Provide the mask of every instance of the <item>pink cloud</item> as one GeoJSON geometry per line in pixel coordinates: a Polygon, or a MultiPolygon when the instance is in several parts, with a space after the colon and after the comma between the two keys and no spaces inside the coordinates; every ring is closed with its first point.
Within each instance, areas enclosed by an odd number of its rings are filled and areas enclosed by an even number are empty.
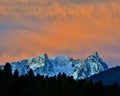
{"type": "Polygon", "coordinates": [[[0,3],[0,24],[4,23],[11,27],[9,27],[2,32],[3,33],[2,35],[0,30],[0,55],[1,57],[0,62],[2,63],[8,61],[12,61],[27,58],[45,53],[49,53],[49,56],[59,55],[63,55],[65,54],[69,56],[69,57],[82,58],[82,59],[96,51],[100,52],[100,54],[104,59],[105,57],[106,62],[112,62],[111,65],[115,62],[120,62],[118,57],[120,52],[119,48],[120,48],[119,42],[120,30],[120,4],[119,0],[111,0],[108,2],[100,1],[102,2],[82,3],[75,3],[77,2],[72,3],[67,1],[64,5],[63,2],[65,0],[53,2],[55,1],[53,0],[51,1],[47,0],[43,1],[35,0],[30,0],[14,1],[14,3],[9,2],[9,0],[1,0],[0,3]],[[109,59],[109,58],[113,58],[114,59],[109,59]],[[115,55],[110,55],[113,54],[115,55]]]}

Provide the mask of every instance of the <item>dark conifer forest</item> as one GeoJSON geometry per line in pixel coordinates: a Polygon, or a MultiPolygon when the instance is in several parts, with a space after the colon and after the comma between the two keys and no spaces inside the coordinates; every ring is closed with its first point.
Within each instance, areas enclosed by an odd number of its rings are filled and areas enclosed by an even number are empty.
{"type": "Polygon", "coordinates": [[[16,70],[13,75],[12,72],[11,67],[9,63],[6,63],[4,70],[0,70],[0,96],[120,96],[120,88],[117,83],[113,84],[114,85],[103,86],[102,82],[101,81],[96,83],[92,83],[92,81],[83,80],[79,80],[77,81],[72,79],[74,78],[70,77],[66,77],[66,75],[64,74],[60,74],[56,77],[50,77],[50,78],[38,75],[36,76],[35,77],[32,70],[29,71],[27,75],[23,76],[19,76],[19,72],[16,70]]]}

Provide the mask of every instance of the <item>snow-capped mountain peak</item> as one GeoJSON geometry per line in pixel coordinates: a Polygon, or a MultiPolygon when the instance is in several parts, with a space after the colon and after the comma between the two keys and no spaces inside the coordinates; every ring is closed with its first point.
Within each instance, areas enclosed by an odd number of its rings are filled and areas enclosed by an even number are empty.
{"type": "Polygon", "coordinates": [[[68,76],[73,76],[74,79],[82,79],[86,78],[103,71],[108,69],[108,67],[102,60],[99,56],[97,52],[87,58],[83,61],[82,61],[78,59],[77,60],[70,58],[66,56],[57,56],[50,58],[49,58],[47,54],[44,54],[40,56],[35,57],[28,59],[22,60],[15,62],[10,63],[12,67],[12,72],[15,73],[13,72],[17,69],[19,71],[19,75],[23,75],[27,74],[27,72],[31,69],[33,70],[35,75],[40,74],[40,75],[49,76],[49,77],[52,76],[57,76],[60,72],[61,74],[65,73],[68,76]]]}
{"type": "Polygon", "coordinates": [[[48,56],[46,55],[48,54],[43,54],[43,55],[29,59],[27,65],[29,65],[29,67],[33,70],[34,70],[41,67],[45,66],[45,65],[49,60],[48,56]]]}
{"type": "Polygon", "coordinates": [[[97,53],[96,51],[93,55],[93,56],[98,57],[99,57],[98,51],[97,53]]]}
{"type": "Polygon", "coordinates": [[[94,54],[87,57],[86,59],[94,59],[99,60],[100,57],[99,56],[98,52],[95,52],[94,54]]]}
{"type": "Polygon", "coordinates": [[[73,75],[74,79],[83,79],[91,76],[95,74],[99,74],[98,73],[108,69],[108,67],[102,60],[99,56],[97,52],[94,53],[94,54],[88,57],[83,61],[81,63],[75,70],[72,75],[73,75]]]}

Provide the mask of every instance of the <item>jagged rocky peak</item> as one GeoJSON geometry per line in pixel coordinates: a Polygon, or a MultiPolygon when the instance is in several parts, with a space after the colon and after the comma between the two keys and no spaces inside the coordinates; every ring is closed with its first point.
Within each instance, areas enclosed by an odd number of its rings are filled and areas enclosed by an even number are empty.
{"type": "Polygon", "coordinates": [[[34,70],[41,67],[46,66],[44,65],[48,62],[50,62],[47,54],[46,53],[40,56],[29,59],[27,65],[29,65],[30,68],[34,70]]]}
{"type": "Polygon", "coordinates": [[[57,56],[50,58],[50,61],[53,63],[59,64],[57,63],[61,64],[68,61],[70,59],[68,57],[64,55],[65,56],[57,56]]]}
{"type": "Polygon", "coordinates": [[[99,56],[98,52],[95,52],[94,55],[95,57],[99,57],[99,56]]]}
{"type": "MultiPolygon", "coordinates": [[[[98,64],[102,66],[103,67],[105,68],[103,69],[108,69],[108,67],[106,63],[101,59],[98,53],[99,52],[95,52],[94,54],[86,58],[88,59],[84,60],[84,61],[88,60],[87,61],[91,60],[93,62],[96,62],[96,64],[98,64]]],[[[93,64],[95,63],[93,63],[91,63],[93,64]]]]}
{"type": "Polygon", "coordinates": [[[75,80],[76,79],[84,79],[98,73],[103,71],[107,69],[108,69],[108,67],[99,56],[97,52],[95,52],[95,53],[87,58],[83,61],[82,61],[78,59],[77,60],[70,58],[66,56],[57,56],[50,58],[49,58],[47,54],[44,54],[40,56],[35,57],[28,59],[22,60],[15,62],[10,63],[12,67],[12,73],[13,71],[13,74],[16,69],[18,70],[20,75],[24,75],[28,73],[27,72],[31,69],[33,70],[35,75],[38,74],[46,76],[56,76],[60,73],[64,73],[68,76],[73,76],[75,80]]]}
{"type": "Polygon", "coordinates": [[[97,52],[94,53],[94,54],[88,57],[83,61],[82,61],[80,66],[77,67],[73,73],[74,80],[75,79],[84,79],[91,76],[99,73],[103,71],[108,69],[108,68],[107,64],[103,62],[103,61],[99,56],[97,52]]]}
{"type": "Polygon", "coordinates": [[[87,57],[86,59],[99,59],[100,58],[98,52],[95,52],[95,53],[87,57]]]}

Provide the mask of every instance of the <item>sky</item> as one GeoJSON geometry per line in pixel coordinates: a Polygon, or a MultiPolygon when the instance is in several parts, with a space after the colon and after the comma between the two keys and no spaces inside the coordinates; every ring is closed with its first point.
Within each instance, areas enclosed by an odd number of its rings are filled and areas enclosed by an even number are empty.
{"type": "Polygon", "coordinates": [[[93,54],[97,51],[102,59],[110,66],[120,66],[120,10],[120,0],[0,0],[0,64],[4,64],[6,62],[10,62],[29,58],[47,53],[49,57],[60,55],[66,55],[73,58],[84,60],[88,56],[93,54]]]}

